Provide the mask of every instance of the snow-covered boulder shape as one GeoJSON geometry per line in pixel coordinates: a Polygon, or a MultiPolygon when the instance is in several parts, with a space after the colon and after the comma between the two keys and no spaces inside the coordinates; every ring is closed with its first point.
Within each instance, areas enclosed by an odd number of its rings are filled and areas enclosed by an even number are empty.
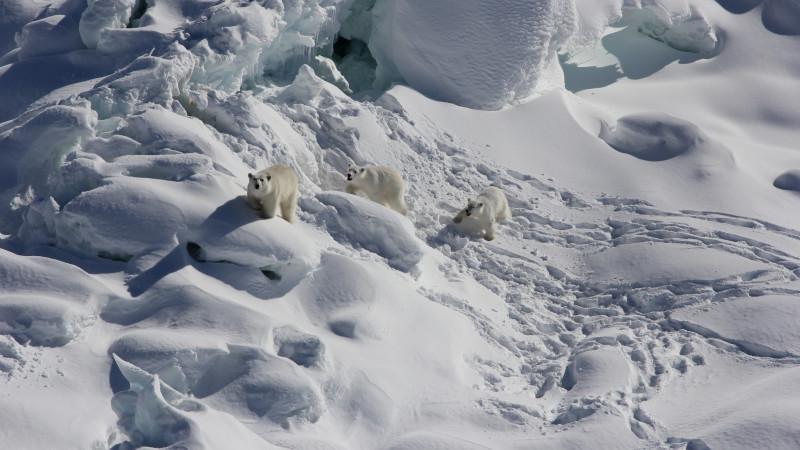
{"type": "Polygon", "coordinates": [[[315,211],[326,224],[329,232],[336,240],[369,250],[387,259],[387,263],[393,268],[407,272],[413,269],[420,260],[423,254],[420,242],[415,236],[413,224],[406,218],[396,212],[360,196],[335,192],[324,192],[316,195],[316,199],[329,207],[315,211]]]}
{"type": "Polygon", "coordinates": [[[669,1],[657,0],[641,0],[642,11],[639,16],[638,29],[641,33],[664,43],[677,50],[699,54],[704,57],[714,56],[719,40],[715,30],[709,21],[695,8],[690,5],[687,0],[673,0],[669,1]]]}
{"type": "Polygon", "coordinates": [[[300,278],[318,264],[320,257],[317,247],[311,243],[301,227],[289,223],[279,217],[265,220],[247,206],[243,198],[236,198],[221,207],[201,225],[199,230],[190,230],[180,238],[186,241],[187,250],[193,258],[201,262],[224,262],[249,267],[255,267],[269,271],[282,278],[289,277],[293,279],[300,278]]]}
{"type": "Polygon", "coordinates": [[[100,39],[101,32],[106,29],[125,28],[139,4],[138,0],[89,0],[87,9],[82,14],[79,25],[80,36],[86,46],[90,48],[96,48],[100,39]]]}
{"type": "Polygon", "coordinates": [[[563,74],[558,65],[556,52],[570,37],[576,27],[576,14],[573,0],[377,0],[373,12],[373,26],[369,47],[378,64],[376,86],[383,87],[394,81],[404,80],[413,88],[431,98],[473,108],[498,109],[515,101],[525,98],[550,85],[563,83],[563,74]]]}
{"type": "Polygon", "coordinates": [[[19,56],[20,60],[41,56],[63,53],[85,48],[78,31],[78,24],[70,17],[62,15],[55,15],[27,23],[16,36],[15,40],[20,49],[19,56]]]}

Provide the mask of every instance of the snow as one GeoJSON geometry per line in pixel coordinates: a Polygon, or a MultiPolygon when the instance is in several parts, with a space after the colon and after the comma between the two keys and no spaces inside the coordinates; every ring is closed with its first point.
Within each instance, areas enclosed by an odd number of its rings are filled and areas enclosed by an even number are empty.
{"type": "Polygon", "coordinates": [[[0,2],[0,404],[0,441],[9,448],[375,449],[438,448],[794,448],[798,444],[800,261],[798,132],[800,7],[788,0],[615,0],[459,1],[376,0],[156,1],[108,0],[47,2],[0,2]],[[283,163],[299,174],[299,202],[295,223],[259,217],[245,202],[247,173],[283,163]],[[406,180],[408,216],[344,191],[347,164],[392,166],[406,180]],[[452,223],[454,215],[489,185],[503,190],[512,212],[491,242],[452,223]]]}

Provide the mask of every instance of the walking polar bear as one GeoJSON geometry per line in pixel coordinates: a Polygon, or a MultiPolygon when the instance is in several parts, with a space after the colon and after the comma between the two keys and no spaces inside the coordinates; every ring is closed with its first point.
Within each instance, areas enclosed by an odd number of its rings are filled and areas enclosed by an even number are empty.
{"type": "Polygon", "coordinates": [[[350,162],[347,169],[347,178],[348,182],[345,187],[345,192],[352,194],[362,191],[370,200],[392,209],[403,215],[407,215],[408,209],[404,199],[405,184],[399,173],[389,167],[377,166],[360,167],[350,162]]]}
{"type": "Polygon", "coordinates": [[[255,174],[248,173],[249,182],[247,192],[247,202],[250,207],[257,210],[261,210],[261,216],[268,219],[276,216],[279,208],[283,219],[291,223],[293,222],[298,198],[298,181],[295,172],[287,166],[279,164],[274,165],[255,174]]]}
{"type": "Polygon", "coordinates": [[[511,218],[511,214],[506,197],[500,189],[496,187],[490,186],[483,191],[475,200],[469,199],[466,207],[457,214],[453,219],[453,223],[460,225],[465,218],[476,220],[477,224],[473,221],[470,227],[463,226],[462,228],[467,231],[483,231],[485,240],[489,241],[494,240],[497,226],[496,222],[502,220],[506,220],[511,218]]]}

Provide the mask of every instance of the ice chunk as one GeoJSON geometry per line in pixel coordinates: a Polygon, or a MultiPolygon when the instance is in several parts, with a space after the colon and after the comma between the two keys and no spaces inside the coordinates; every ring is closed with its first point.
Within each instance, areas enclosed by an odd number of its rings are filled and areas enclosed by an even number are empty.
{"type": "Polygon", "coordinates": [[[99,81],[94,89],[82,95],[91,100],[93,108],[102,119],[115,115],[128,115],[134,112],[134,105],[145,103],[154,103],[168,108],[171,101],[181,95],[192,72],[195,63],[192,55],[180,44],[174,43],[166,54],[160,57],[146,55],[138,57],[126,67],[99,81]]]}
{"type": "Polygon", "coordinates": [[[130,438],[129,445],[164,447],[173,445],[184,448],[212,449],[217,448],[236,448],[259,449],[274,448],[228,414],[217,411],[196,400],[187,397],[171,388],[162,381],[158,375],[153,375],[113,354],[115,364],[130,384],[130,389],[116,393],[112,400],[112,407],[119,417],[118,425],[130,438]]]}
{"type": "Polygon", "coordinates": [[[89,0],[87,9],[82,14],[79,25],[80,36],[86,46],[90,48],[96,48],[102,31],[108,28],[122,28],[126,27],[139,1],[145,0],[89,0]]]}
{"type": "Polygon", "coordinates": [[[92,134],[97,121],[95,114],[88,107],[88,102],[83,101],[72,105],[57,105],[46,108],[19,126],[4,134],[0,134],[0,146],[3,150],[4,163],[0,165],[0,197],[5,210],[0,216],[0,230],[12,232],[22,218],[23,206],[27,206],[35,196],[46,198],[50,196],[49,177],[63,162],[66,155],[92,134]],[[30,190],[32,195],[26,200],[20,199],[10,206],[14,197],[21,195],[30,190]]]}
{"type": "Polygon", "coordinates": [[[711,23],[697,10],[689,6],[686,1],[671,2],[652,0],[643,2],[643,7],[638,19],[638,30],[642,33],[664,43],[677,50],[696,53],[704,57],[710,57],[714,55],[719,40],[711,23]]]}
{"type": "Polygon", "coordinates": [[[405,80],[411,87],[432,98],[474,108],[496,109],[534,94],[536,90],[563,84],[557,62],[556,51],[565,44],[576,28],[576,11],[572,0],[505,1],[447,0],[433,2],[425,0],[378,0],[373,10],[373,26],[369,47],[378,64],[376,85],[383,87],[396,80],[405,80]]]}
{"type": "Polygon", "coordinates": [[[256,213],[248,208],[243,197],[239,197],[227,203],[217,210],[209,219],[205,220],[199,230],[184,233],[180,238],[186,241],[191,256],[201,262],[225,262],[243,266],[254,267],[270,271],[280,278],[300,279],[319,262],[319,250],[309,240],[300,227],[289,223],[279,217],[267,220],[260,219],[256,213]]]}

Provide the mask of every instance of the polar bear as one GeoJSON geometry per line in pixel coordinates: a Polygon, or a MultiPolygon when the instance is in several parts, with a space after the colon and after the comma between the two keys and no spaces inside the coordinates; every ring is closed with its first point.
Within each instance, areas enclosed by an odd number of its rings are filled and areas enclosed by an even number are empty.
{"type": "Polygon", "coordinates": [[[485,240],[490,241],[494,239],[497,226],[496,221],[511,219],[511,214],[506,197],[500,189],[491,185],[485,189],[475,200],[469,199],[466,207],[455,216],[452,221],[456,224],[461,224],[464,219],[468,218],[472,220],[471,226],[466,226],[459,227],[469,231],[483,231],[485,240]]]}
{"type": "Polygon", "coordinates": [[[255,174],[248,173],[249,182],[247,192],[247,201],[249,206],[254,209],[261,210],[262,217],[269,218],[275,217],[280,207],[282,217],[289,222],[293,222],[298,196],[298,183],[296,174],[290,167],[280,164],[274,165],[255,174]]]}
{"type": "Polygon", "coordinates": [[[360,167],[354,164],[348,164],[347,177],[348,182],[345,187],[345,193],[355,194],[359,191],[364,192],[369,199],[394,210],[403,215],[407,215],[408,209],[404,199],[405,184],[400,174],[389,167],[377,166],[360,167]]]}

